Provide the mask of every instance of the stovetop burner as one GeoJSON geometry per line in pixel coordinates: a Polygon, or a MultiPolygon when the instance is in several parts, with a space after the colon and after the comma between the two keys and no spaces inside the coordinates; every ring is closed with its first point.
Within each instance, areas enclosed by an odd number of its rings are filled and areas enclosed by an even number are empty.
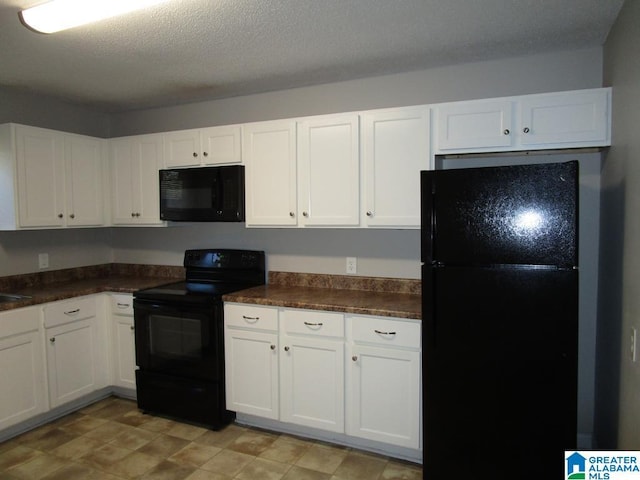
{"type": "Polygon", "coordinates": [[[184,264],[186,272],[184,281],[170,283],[138,291],[133,294],[136,299],[191,303],[207,303],[221,300],[222,295],[260,285],[265,284],[265,261],[264,252],[260,251],[221,249],[203,249],[199,250],[186,250],[184,258],[184,264]]]}

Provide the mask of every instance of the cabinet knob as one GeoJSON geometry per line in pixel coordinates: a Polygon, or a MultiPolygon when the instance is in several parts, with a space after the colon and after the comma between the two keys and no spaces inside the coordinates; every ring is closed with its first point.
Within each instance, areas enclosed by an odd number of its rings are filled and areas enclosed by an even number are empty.
{"type": "Polygon", "coordinates": [[[294,216],[295,218],[295,214],[294,212],[290,212],[289,215],[289,216],[293,218],[294,216]]]}
{"type": "Polygon", "coordinates": [[[133,325],[131,325],[130,328],[131,331],[134,331],[135,330],[135,326],[133,325]]]}
{"type": "Polygon", "coordinates": [[[69,215],[71,219],[74,219],[75,217],[75,213],[74,215],[73,213],[69,215]]]}
{"type": "Polygon", "coordinates": [[[366,216],[371,217],[373,216],[373,212],[371,211],[367,211],[366,214],[366,216]]]}
{"type": "Polygon", "coordinates": [[[353,356],[352,357],[352,361],[356,362],[358,359],[359,358],[355,355],[353,356]]]}
{"type": "Polygon", "coordinates": [[[285,352],[289,352],[290,348],[289,346],[285,346],[284,349],[285,352]]]}
{"type": "Polygon", "coordinates": [[[508,135],[510,134],[510,130],[508,129],[506,129],[503,131],[504,135],[508,135]]]}
{"type": "Polygon", "coordinates": [[[203,152],[203,156],[206,157],[208,156],[208,152],[204,151],[206,152],[203,152]]]}
{"type": "Polygon", "coordinates": [[[49,339],[50,343],[53,344],[55,343],[55,337],[53,337],[49,339]]]}
{"type": "Polygon", "coordinates": [[[195,157],[193,158],[198,157],[198,153],[197,152],[193,152],[193,157],[195,157]]]}
{"type": "Polygon", "coordinates": [[[527,127],[526,126],[523,130],[523,131],[525,134],[530,132],[530,129],[527,127]]]}
{"type": "Polygon", "coordinates": [[[304,217],[308,217],[308,215],[309,217],[308,212],[304,211],[303,214],[304,217]]]}
{"type": "Polygon", "coordinates": [[[276,346],[272,344],[271,346],[270,344],[270,349],[273,350],[277,349],[276,348],[276,346]]]}
{"type": "Polygon", "coordinates": [[[58,216],[58,218],[63,218],[63,214],[61,213],[59,213],[58,216]]]}

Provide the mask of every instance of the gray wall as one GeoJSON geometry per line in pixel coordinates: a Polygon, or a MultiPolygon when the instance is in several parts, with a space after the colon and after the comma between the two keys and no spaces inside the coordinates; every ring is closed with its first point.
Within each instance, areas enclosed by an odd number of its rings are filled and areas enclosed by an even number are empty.
{"type": "Polygon", "coordinates": [[[0,88],[0,123],[16,123],[69,132],[104,138],[109,137],[110,120],[108,115],[82,106],[63,102],[57,99],[43,95],[29,94],[19,90],[8,88],[0,88]]]}
{"type": "Polygon", "coordinates": [[[637,133],[640,122],[640,2],[627,0],[607,40],[605,47],[605,84],[613,86],[613,115],[612,136],[613,144],[602,170],[601,276],[598,339],[596,414],[596,431],[599,449],[640,450],[640,358],[633,364],[629,353],[631,328],[640,329],[640,214],[640,199],[638,187],[640,183],[640,138],[637,133]]]}
{"type": "Polygon", "coordinates": [[[283,118],[377,108],[424,104],[451,101],[599,87],[602,86],[602,48],[592,48],[466,64],[288,90],[166,108],[160,108],[112,115],[112,136],[117,136],[283,118]]]}

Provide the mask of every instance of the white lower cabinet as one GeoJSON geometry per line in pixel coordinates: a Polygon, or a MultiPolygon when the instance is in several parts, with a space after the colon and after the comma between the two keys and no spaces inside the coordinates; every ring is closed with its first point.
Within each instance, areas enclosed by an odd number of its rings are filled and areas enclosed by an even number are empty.
{"type": "Polygon", "coordinates": [[[110,305],[112,336],[113,374],[113,385],[135,390],[136,387],[135,376],[136,365],[135,360],[135,336],[133,302],[133,298],[131,294],[112,294],[110,297],[110,305]]]}
{"type": "Polygon", "coordinates": [[[45,364],[43,356],[42,334],[40,316],[40,308],[35,306],[0,313],[0,389],[2,393],[2,401],[0,401],[0,430],[11,426],[44,412],[48,409],[46,386],[45,364]]]}
{"type": "Polygon", "coordinates": [[[224,313],[226,406],[230,410],[276,420],[279,416],[278,385],[278,339],[277,335],[278,323],[278,312],[276,308],[248,306],[244,305],[225,304],[224,313]]]}
{"type": "Polygon", "coordinates": [[[421,322],[416,320],[358,315],[346,315],[341,313],[226,303],[225,308],[226,389],[228,409],[241,413],[343,435],[345,439],[352,437],[415,450],[421,449],[421,322]]]}
{"type": "Polygon", "coordinates": [[[281,420],[287,422],[335,432],[344,432],[344,314],[291,309],[285,309],[281,311],[280,326],[280,386],[281,420]]]}
{"type": "Polygon", "coordinates": [[[347,316],[347,341],[346,400],[347,408],[346,433],[350,435],[416,449],[420,446],[421,405],[420,407],[421,380],[420,321],[361,316],[347,316]]]}
{"type": "Polygon", "coordinates": [[[107,337],[97,303],[103,299],[96,297],[80,297],[80,298],[47,304],[44,308],[44,319],[50,406],[53,408],[86,395],[108,384],[108,364],[106,354],[107,337]]]}

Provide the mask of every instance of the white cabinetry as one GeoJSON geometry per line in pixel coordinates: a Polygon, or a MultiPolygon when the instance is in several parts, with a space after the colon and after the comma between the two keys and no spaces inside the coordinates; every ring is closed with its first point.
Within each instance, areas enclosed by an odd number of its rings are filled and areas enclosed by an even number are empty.
{"type": "Polygon", "coordinates": [[[595,147],[611,145],[610,120],[611,88],[572,91],[473,101],[468,101],[434,105],[436,140],[434,150],[436,154],[564,148],[595,147]]]}
{"type": "Polygon", "coordinates": [[[420,171],[430,169],[429,110],[427,106],[371,111],[362,114],[363,209],[362,224],[370,227],[420,227],[420,171]]]}
{"type": "Polygon", "coordinates": [[[40,308],[34,306],[0,313],[0,391],[2,391],[2,401],[0,401],[0,430],[28,419],[47,410],[45,363],[43,355],[43,337],[41,327],[40,308]]]}
{"type": "Polygon", "coordinates": [[[241,149],[241,128],[238,124],[229,126],[223,126],[172,132],[164,134],[165,154],[165,164],[166,168],[204,166],[222,164],[238,163],[242,162],[241,149]]]}
{"type": "Polygon", "coordinates": [[[346,398],[347,411],[346,428],[347,434],[409,448],[420,448],[421,402],[421,386],[420,321],[397,319],[353,315],[347,317],[347,343],[346,398]]]}
{"type": "Polygon", "coordinates": [[[247,226],[358,226],[359,219],[359,122],[357,114],[312,117],[305,119],[254,123],[243,126],[243,155],[246,168],[246,208],[247,226]]]}
{"type": "Polygon", "coordinates": [[[278,377],[278,312],[277,308],[251,306],[234,304],[224,304],[225,368],[226,405],[228,410],[255,415],[276,420],[279,416],[278,377]]]}
{"type": "Polygon", "coordinates": [[[2,214],[1,225],[2,229],[99,226],[104,224],[103,178],[105,165],[103,155],[105,140],[39,128],[10,124],[0,125],[0,168],[2,172],[2,214]]]}
{"type": "Polygon", "coordinates": [[[52,408],[81,397],[108,384],[108,364],[106,358],[107,335],[105,335],[104,322],[97,304],[103,298],[95,297],[82,297],[48,304],[44,308],[44,318],[50,402],[52,408]]]}
{"type": "Polygon", "coordinates": [[[110,294],[110,305],[112,333],[113,377],[113,385],[129,389],[135,390],[136,386],[135,377],[136,364],[135,363],[135,341],[133,299],[132,294],[110,294]]]}
{"type": "Polygon", "coordinates": [[[162,167],[163,142],[161,134],[146,135],[118,138],[110,140],[112,185],[112,224],[117,225],[145,225],[162,224],[159,213],[159,171],[162,167]]]}
{"type": "Polygon", "coordinates": [[[280,348],[280,390],[281,420],[287,422],[334,432],[344,432],[344,315],[337,313],[291,309],[284,309],[281,313],[280,348]]]}
{"type": "Polygon", "coordinates": [[[278,121],[253,123],[244,125],[242,134],[246,184],[246,226],[297,226],[297,167],[296,144],[296,122],[292,120],[278,121]]]}
{"type": "Polygon", "coordinates": [[[298,126],[298,173],[299,185],[298,212],[302,212],[301,224],[307,226],[359,226],[359,118],[357,114],[324,116],[302,120],[298,126]]]}

